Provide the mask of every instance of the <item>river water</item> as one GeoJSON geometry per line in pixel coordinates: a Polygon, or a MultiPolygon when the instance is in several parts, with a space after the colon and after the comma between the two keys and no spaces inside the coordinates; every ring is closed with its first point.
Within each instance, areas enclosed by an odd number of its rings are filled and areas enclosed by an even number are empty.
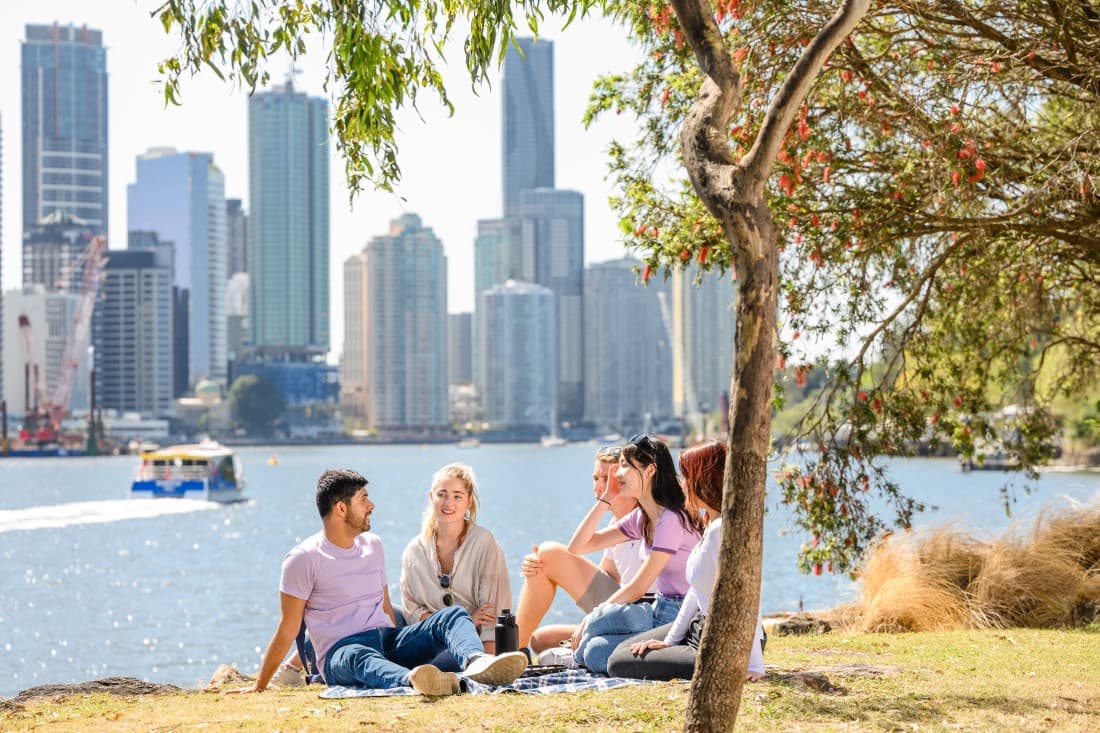
{"type": "MultiPolygon", "coordinates": [[[[251,674],[277,622],[279,561],[288,549],[320,527],[313,499],[316,478],[325,467],[353,468],[368,476],[372,501],[378,504],[371,523],[386,545],[391,597],[398,598],[401,549],[418,530],[432,471],[451,461],[469,462],[478,474],[482,504],[479,520],[503,545],[512,573],[513,594],[519,593],[519,561],[535,542],[548,539],[566,540],[590,504],[592,446],[484,445],[474,449],[438,446],[246,448],[239,451],[248,481],[247,502],[226,506],[194,501],[126,499],[136,464],[132,457],[0,460],[0,645],[5,663],[0,669],[0,696],[9,696],[36,684],[73,682],[124,674],[193,688],[226,661],[251,674]]],[[[1018,492],[1011,519],[1006,516],[997,489],[1011,476],[992,472],[962,473],[946,458],[893,462],[893,473],[907,492],[939,507],[917,519],[916,527],[950,523],[984,533],[1033,518],[1043,507],[1100,500],[1100,474],[1093,472],[1046,472],[1030,495],[1018,492]]],[[[827,607],[852,597],[855,588],[846,577],[801,575],[794,559],[806,537],[794,531],[773,490],[766,523],[763,612],[827,607]]],[[[580,616],[567,596],[557,602],[546,621],[570,622],[580,616]]]]}

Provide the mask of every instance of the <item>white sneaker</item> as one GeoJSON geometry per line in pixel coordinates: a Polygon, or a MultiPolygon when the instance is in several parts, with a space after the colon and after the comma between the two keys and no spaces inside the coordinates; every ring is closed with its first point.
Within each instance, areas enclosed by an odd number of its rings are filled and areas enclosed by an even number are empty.
{"type": "Polygon", "coordinates": [[[559,665],[569,669],[573,669],[577,668],[577,664],[575,660],[573,651],[570,647],[557,646],[545,650],[539,654],[538,661],[539,665],[559,665]]]}
{"type": "Polygon", "coordinates": [[[410,671],[409,684],[420,694],[428,696],[446,696],[460,693],[460,684],[458,676],[452,672],[444,672],[429,663],[415,667],[410,671]]]}
{"type": "Polygon", "coordinates": [[[528,665],[528,658],[526,653],[516,651],[496,655],[482,654],[478,655],[471,660],[464,671],[464,676],[478,683],[497,686],[510,684],[522,674],[528,665]]]}
{"type": "Polygon", "coordinates": [[[270,683],[275,685],[280,688],[305,686],[306,682],[300,670],[288,664],[284,663],[272,677],[270,683]]]}

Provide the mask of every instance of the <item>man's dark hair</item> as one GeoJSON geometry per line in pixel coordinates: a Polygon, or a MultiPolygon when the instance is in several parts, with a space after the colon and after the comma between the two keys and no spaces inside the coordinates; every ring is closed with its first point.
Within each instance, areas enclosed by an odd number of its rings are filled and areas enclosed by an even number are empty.
{"type": "Polygon", "coordinates": [[[329,469],[322,474],[317,482],[316,501],[317,507],[322,519],[328,518],[335,504],[342,501],[346,503],[355,495],[357,491],[368,483],[367,479],[356,471],[345,469],[329,469]]]}

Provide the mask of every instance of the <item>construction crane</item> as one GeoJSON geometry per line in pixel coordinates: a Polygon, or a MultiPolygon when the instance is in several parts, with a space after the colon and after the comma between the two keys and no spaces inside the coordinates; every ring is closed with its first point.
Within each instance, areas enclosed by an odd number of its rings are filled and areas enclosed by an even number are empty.
{"type": "Polygon", "coordinates": [[[79,298],[62,362],[58,382],[52,397],[45,406],[53,428],[58,431],[62,421],[68,410],[73,388],[81,357],[86,351],[90,334],[91,320],[106,259],[107,240],[105,236],[97,236],[92,238],[75,265],[76,269],[82,267],[81,283],[77,293],[79,298]]]}

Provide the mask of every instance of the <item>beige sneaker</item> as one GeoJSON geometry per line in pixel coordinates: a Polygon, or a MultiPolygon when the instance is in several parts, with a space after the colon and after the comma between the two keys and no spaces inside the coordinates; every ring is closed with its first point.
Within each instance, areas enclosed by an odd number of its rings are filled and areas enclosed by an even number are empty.
{"type": "Polygon", "coordinates": [[[305,680],[300,670],[284,662],[272,678],[269,683],[281,688],[305,686],[305,680]]]}
{"type": "Polygon", "coordinates": [[[528,665],[528,658],[525,653],[516,651],[497,655],[481,654],[477,656],[469,663],[464,671],[464,676],[480,684],[493,685],[506,685],[511,683],[523,673],[528,665]]]}
{"type": "Polygon", "coordinates": [[[460,684],[458,676],[452,672],[444,672],[429,663],[415,667],[410,671],[409,684],[420,694],[428,696],[445,696],[460,693],[460,684]]]}

